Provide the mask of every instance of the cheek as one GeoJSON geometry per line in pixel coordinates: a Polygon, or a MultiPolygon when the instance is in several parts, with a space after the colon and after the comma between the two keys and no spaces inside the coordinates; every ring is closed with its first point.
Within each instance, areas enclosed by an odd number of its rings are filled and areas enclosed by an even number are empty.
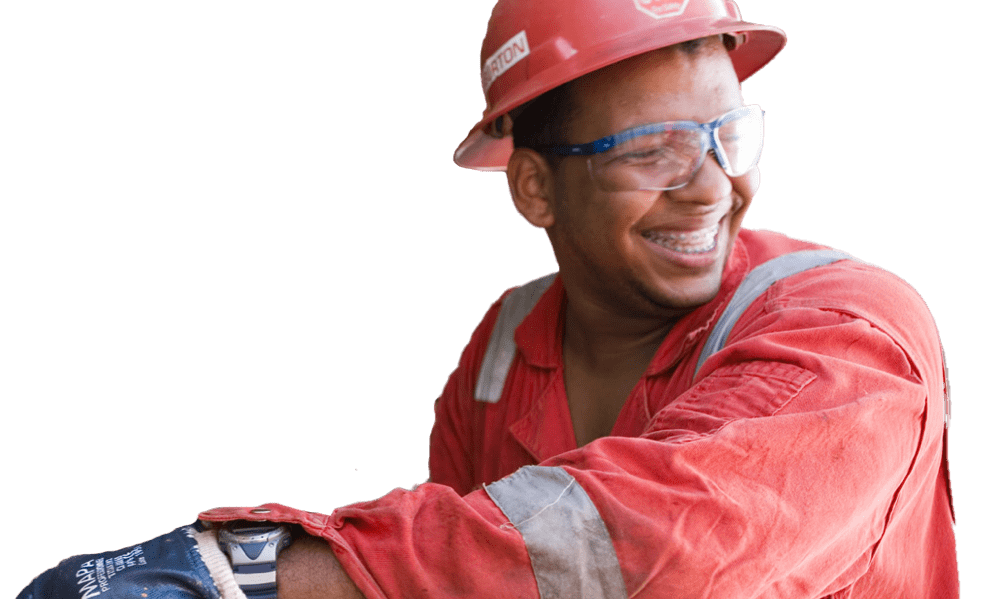
{"type": "Polygon", "coordinates": [[[735,206],[735,225],[739,225],[740,219],[748,209],[760,184],[760,170],[756,167],[745,175],[731,179],[732,183],[735,206]]]}
{"type": "Polygon", "coordinates": [[[751,169],[751,171],[744,176],[749,178],[749,181],[747,185],[748,198],[746,203],[751,203],[751,199],[755,198],[755,194],[758,193],[758,188],[762,186],[762,169],[757,166],[751,169]]]}
{"type": "Polygon", "coordinates": [[[556,203],[557,223],[565,236],[575,237],[577,245],[606,247],[609,252],[616,246],[623,246],[634,231],[635,225],[659,202],[660,192],[605,192],[600,190],[585,171],[564,172],[556,189],[556,203]]]}
{"type": "Polygon", "coordinates": [[[581,233],[604,238],[621,235],[635,223],[646,210],[646,204],[639,199],[638,194],[630,193],[607,193],[592,189],[583,188],[581,192],[581,201],[576,205],[574,214],[570,214],[571,219],[581,227],[581,233]]]}

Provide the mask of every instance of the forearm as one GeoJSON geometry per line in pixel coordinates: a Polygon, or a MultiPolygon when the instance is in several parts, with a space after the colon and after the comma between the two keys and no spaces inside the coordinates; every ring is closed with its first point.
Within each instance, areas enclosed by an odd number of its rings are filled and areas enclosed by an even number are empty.
{"type": "Polygon", "coordinates": [[[321,538],[304,536],[294,541],[289,548],[280,554],[277,564],[279,599],[362,599],[363,595],[351,581],[334,555],[328,544],[321,538]]]}

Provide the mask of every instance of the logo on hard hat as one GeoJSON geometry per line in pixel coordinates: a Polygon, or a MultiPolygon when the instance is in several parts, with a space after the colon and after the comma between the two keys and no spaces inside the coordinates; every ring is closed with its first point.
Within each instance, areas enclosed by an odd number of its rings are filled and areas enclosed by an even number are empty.
{"type": "Polygon", "coordinates": [[[634,3],[638,10],[654,18],[661,18],[672,17],[680,15],[684,12],[689,0],[634,0],[634,3]]]}
{"type": "Polygon", "coordinates": [[[494,81],[518,62],[527,57],[530,52],[529,46],[525,31],[520,31],[496,50],[496,52],[485,61],[482,71],[482,83],[484,94],[494,81]]]}

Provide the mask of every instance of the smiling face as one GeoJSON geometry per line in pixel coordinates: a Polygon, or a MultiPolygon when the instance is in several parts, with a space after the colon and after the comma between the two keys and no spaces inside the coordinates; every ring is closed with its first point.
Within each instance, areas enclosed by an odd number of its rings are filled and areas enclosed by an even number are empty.
{"type": "MultiPolygon", "coordinates": [[[[667,191],[602,191],[591,177],[585,157],[564,158],[551,176],[550,218],[539,223],[548,232],[569,297],[623,316],[673,318],[712,299],[719,290],[724,265],[758,184],[757,168],[740,177],[729,178],[713,156],[708,156],[691,181],[681,188],[667,191]]],[[[690,53],[670,48],[623,61],[574,81],[571,89],[576,107],[566,129],[570,144],[585,143],[635,126],[671,120],[706,122],[742,105],[739,84],[725,48],[714,38],[690,53]]]]}

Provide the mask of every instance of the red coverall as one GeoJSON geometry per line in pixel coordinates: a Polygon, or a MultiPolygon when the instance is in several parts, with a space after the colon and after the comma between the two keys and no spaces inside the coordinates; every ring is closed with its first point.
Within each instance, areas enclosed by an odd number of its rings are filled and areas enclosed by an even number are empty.
{"type": "Polygon", "coordinates": [[[743,230],[737,239],[718,296],[674,325],[622,410],[611,434],[577,449],[565,396],[561,352],[564,289],[557,279],[516,331],[517,355],[499,403],[475,402],[472,391],[501,302],[495,303],[473,335],[436,406],[436,422],[431,436],[430,483],[321,515],[270,504],[264,514],[249,508],[223,508],[202,513],[204,520],[254,519],[291,522],[327,539],[349,575],[367,597],[659,597],[774,598],[865,597],[889,599],[959,596],[948,479],[943,454],[945,406],[940,343],[926,305],[907,284],[885,271],[854,261],[840,261],[783,279],[758,298],[736,323],[725,350],[712,355],[692,380],[703,341],[745,273],[758,264],[785,252],[818,247],[775,234],[743,230]]]}

